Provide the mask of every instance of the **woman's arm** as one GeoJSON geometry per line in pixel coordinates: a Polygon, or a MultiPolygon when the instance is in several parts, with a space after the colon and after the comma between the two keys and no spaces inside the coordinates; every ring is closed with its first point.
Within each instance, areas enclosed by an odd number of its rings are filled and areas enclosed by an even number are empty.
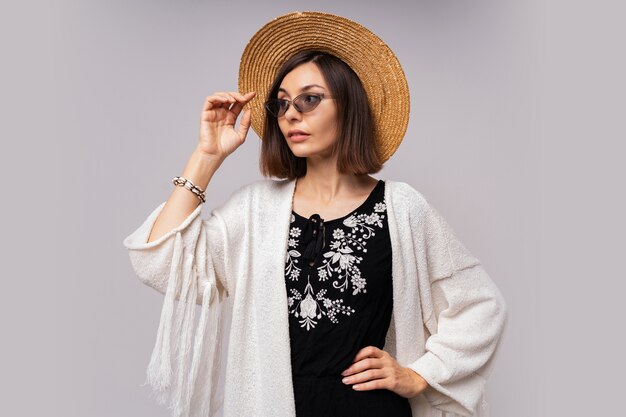
{"type": "MultiPolygon", "coordinates": [[[[209,220],[203,221],[200,215],[202,204],[196,195],[186,188],[175,186],[168,200],[155,209],[141,226],[124,240],[124,245],[129,249],[132,265],[141,281],[164,294],[171,288],[171,296],[176,300],[195,297],[185,292],[188,288],[178,288],[191,273],[197,278],[195,289],[198,303],[202,302],[202,293],[208,282],[221,283],[223,289],[227,289],[225,277],[213,276],[213,266],[207,264],[212,258],[223,262],[227,237],[224,222],[214,211],[209,220]]],[[[202,110],[198,144],[188,161],[182,176],[195,184],[198,188],[205,190],[221,163],[244,142],[250,125],[251,114],[247,110],[236,130],[234,124],[244,105],[255,96],[251,93],[243,95],[236,92],[217,92],[207,97],[202,110]]]]}
{"type": "MultiPolygon", "coordinates": [[[[191,156],[183,172],[182,177],[189,180],[196,186],[202,190],[206,189],[212,177],[226,157],[236,150],[244,141],[250,126],[251,114],[249,110],[244,113],[238,127],[233,127],[239,114],[247,102],[255,96],[254,92],[243,95],[237,92],[216,92],[205,100],[201,115],[198,144],[191,156]]],[[[148,243],[157,239],[179,224],[195,210],[200,202],[196,195],[183,187],[176,186],[172,192],[159,216],[148,238],[148,243]]]]}
{"type": "MultiPolygon", "coordinates": [[[[169,199],[154,210],[137,230],[123,240],[124,245],[128,248],[132,264],[141,281],[165,294],[155,345],[148,368],[146,381],[156,390],[160,402],[167,400],[177,416],[189,409],[191,397],[185,391],[200,374],[205,380],[205,387],[210,391],[212,367],[219,359],[220,339],[219,332],[221,311],[218,291],[228,294],[231,275],[228,270],[231,263],[228,258],[230,238],[219,208],[212,210],[210,218],[205,221],[200,215],[202,206],[194,193],[182,187],[175,187],[169,199]],[[196,304],[202,304],[199,320],[195,321],[196,304]],[[206,337],[209,349],[204,347],[206,337]],[[201,368],[207,368],[207,372],[200,372],[201,368]]],[[[215,93],[208,97],[202,110],[199,145],[190,158],[183,175],[201,189],[205,189],[221,162],[243,142],[250,125],[250,111],[245,113],[238,128],[234,129],[234,124],[245,103],[254,96],[232,93],[215,93]]],[[[223,214],[233,210],[229,205],[222,205],[223,214]]]]}
{"type": "Polygon", "coordinates": [[[431,334],[425,345],[426,353],[408,366],[426,380],[430,387],[423,392],[431,404],[437,408],[462,415],[477,411],[486,381],[492,370],[505,328],[507,319],[507,307],[503,296],[480,262],[461,242],[450,225],[433,206],[422,201],[417,247],[426,252],[428,278],[424,290],[422,304],[426,309],[424,320],[431,334]]]}
{"type": "MultiPolygon", "coordinates": [[[[148,243],[156,240],[180,224],[202,203],[194,193],[183,187],[175,186],[159,215],[147,240],[148,243]]],[[[225,156],[207,154],[197,148],[192,154],[183,172],[182,177],[189,180],[195,185],[202,190],[206,189],[211,179],[224,160],[225,156]]]]}

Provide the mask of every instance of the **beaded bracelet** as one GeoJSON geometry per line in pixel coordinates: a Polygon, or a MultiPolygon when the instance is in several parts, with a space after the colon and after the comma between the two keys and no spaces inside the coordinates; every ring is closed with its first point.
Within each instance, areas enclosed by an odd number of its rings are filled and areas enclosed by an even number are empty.
{"type": "Polygon", "coordinates": [[[172,179],[173,184],[177,186],[182,186],[187,189],[193,192],[200,200],[203,204],[206,201],[204,192],[196,186],[189,180],[179,176],[177,176],[172,179]]]}

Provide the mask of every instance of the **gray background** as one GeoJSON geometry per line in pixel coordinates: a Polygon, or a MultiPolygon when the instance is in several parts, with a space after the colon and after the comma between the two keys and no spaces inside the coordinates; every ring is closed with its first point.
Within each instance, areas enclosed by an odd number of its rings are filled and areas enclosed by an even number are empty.
{"type": "MultiPolygon", "coordinates": [[[[438,208],[470,250],[480,259],[509,302],[509,325],[499,361],[487,386],[493,417],[618,415],[622,413],[623,331],[619,318],[623,317],[624,199],[623,163],[625,70],[623,17],[626,8],[618,1],[316,1],[61,1],[5,2],[0,6],[2,171],[4,180],[2,258],[2,416],[166,416],[168,411],[150,400],[148,387],[140,387],[154,342],[163,297],[136,280],[122,242],[172,190],[171,177],[180,174],[197,140],[199,115],[204,98],[215,91],[236,90],[239,58],[249,37],[269,19],[294,10],[323,10],[355,19],[382,37],[398,55],[407,75],[411,94],[410,124],[403,144],[377,177],[405,181],[421,191],[438,208]]],[[[209,186],[204,216],[236,188],[258,178],[259,139],[251,129],[246,142],[222,166],[209,186]]]]}

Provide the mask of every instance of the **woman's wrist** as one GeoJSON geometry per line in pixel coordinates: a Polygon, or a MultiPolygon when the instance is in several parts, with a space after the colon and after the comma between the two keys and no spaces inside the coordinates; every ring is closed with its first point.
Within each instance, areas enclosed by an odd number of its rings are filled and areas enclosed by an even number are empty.
{"type": "Polygon", "coordinates": [[[182,176],[183,177],[190,180],[198,187],[204,191],[207,187],[213,175],[217,170],[225,158],[217,155],[208,154],[196,149],[189,158],[188,162],[183,171],[182,176]]]}
{"type": "Polygon", "coordinates": [[[214,154],[208,153],[204,151],[199,147],[196,147],[193,152],[193,153],[198,155],[201,159],[202,158],[209,160],[213,160],[222,161],[226,159],[227,155],[214,154]]]}
{"type": "Polygon", "coordinates": [[[414,383],[415,390],[413,396],[416,396],[423,392],[425,389],[429,387],[429,385],[427,381],[411,368],[405,367],[406,372],[409,374],[414,383]]]}

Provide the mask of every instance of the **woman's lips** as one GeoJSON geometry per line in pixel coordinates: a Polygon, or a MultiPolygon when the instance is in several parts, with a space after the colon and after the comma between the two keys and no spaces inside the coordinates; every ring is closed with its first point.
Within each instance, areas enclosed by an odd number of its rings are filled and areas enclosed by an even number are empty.
{"type": "Polygon", "coordinates": [[[291,141],[296,142],[300,142],[305,140],[311,135],[307,134],[295,134],[289,137],[291,141]]]}

